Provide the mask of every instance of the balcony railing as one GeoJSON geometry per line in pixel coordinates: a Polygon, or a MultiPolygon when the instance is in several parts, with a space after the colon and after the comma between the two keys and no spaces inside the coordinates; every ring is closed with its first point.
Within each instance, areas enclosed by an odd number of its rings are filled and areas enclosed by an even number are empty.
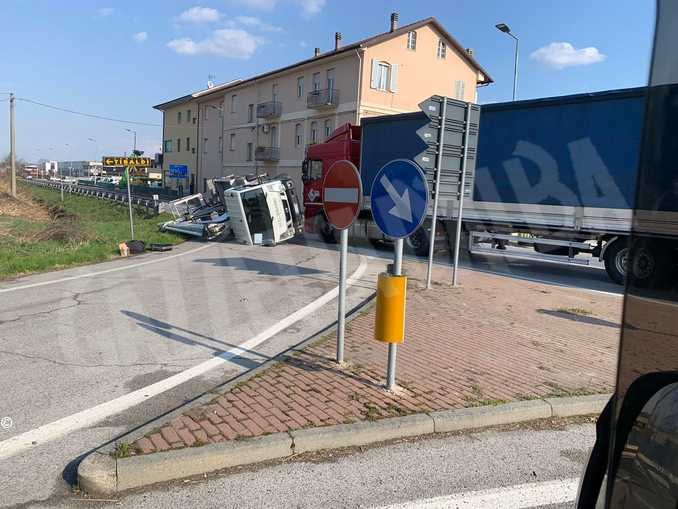
{"type": "Polygon", "coordinates": [[[309,93],[307,99],[307,107],[315,109],[334,108],[338,106],[339,102],[339,90],[335,89],[323,89],[321,90],[315,90],[309,93]]]}
{"type": "Polygon", "coordinates": [[[256,114],[258,118],[276,118],[281,116],[282,110],[282,103],[278,101],[270,101],[257,104],[257,109],[256,114]]]}
{"type": "Polygon", "coordinates": [[[270,147],[258,146],[255,150],[255,160],[260,161],[280,161],[280,147],[270,147]]]}

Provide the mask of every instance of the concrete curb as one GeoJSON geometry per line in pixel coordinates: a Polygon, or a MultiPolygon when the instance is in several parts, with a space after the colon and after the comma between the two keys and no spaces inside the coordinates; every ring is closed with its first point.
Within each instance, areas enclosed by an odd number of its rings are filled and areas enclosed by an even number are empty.
{"type": "Polygon", "coordinates": [[[87,456],[78,467],[79,488],[90,494],[109,496],[131,489],[179,479],[231,467],[294,456],[301,453],[372,444],[400,438],[481,428],[547,418],[598,414],[612,394],[521,401],[491,406],[458,409],[396,417],[379,420],[307,429],[269,435],[259,437],[116,459],[109,454],[97,451],[87,456]]]}

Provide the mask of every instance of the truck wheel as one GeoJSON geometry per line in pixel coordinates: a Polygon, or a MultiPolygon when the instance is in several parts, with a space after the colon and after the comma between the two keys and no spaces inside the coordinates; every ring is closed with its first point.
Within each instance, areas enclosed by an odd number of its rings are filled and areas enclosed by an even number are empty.
{"type": "Polygon", "coordinates": [[[604,263],[606,271],[611,280],[618,284],[623,284],[628,270],[629,254],[629,247],[626,240],[619,239],[614,241],[605,251],[604,256],[604,263]]]}
{"type": "Polygon", "coordinates": [[[428,256],[430,242],[425,228],[421,227],[404,240],[408,251],[413,253],[418,256],[428,256]]]}

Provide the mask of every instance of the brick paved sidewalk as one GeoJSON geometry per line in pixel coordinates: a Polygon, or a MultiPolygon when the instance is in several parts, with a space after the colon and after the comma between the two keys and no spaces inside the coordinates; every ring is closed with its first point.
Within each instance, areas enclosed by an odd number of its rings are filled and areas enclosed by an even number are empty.
{"type": "MultiPolygon", "coordinates": [[[[410,277],[407,304],[406,342],[398,348],[397,382],[400,388],[392,394],[383,388],[388,346],[373,340],[374,306],[347,324],[346,367],[340,368],[333,362],[335,339],[333,334],[304,349],[285,356],[280,362],[217,397],[209,404],[189,409],[184,414],[135,442],[135,453],[140,454],[310,427],[377,419],[413,413],[472,406],[498,404],[502,402],[548,396],[577,395],[612,391],[614,380],[622,299],[617,297],[468,271],[461,271],[462,288],[454,288],[447,284],[437,284],[427,292],[423,287],[425,264],[411,263],[405,265],[410,277]]],[[[451,281],[448,269],[436,268],[435,281],[451,281]]]]}

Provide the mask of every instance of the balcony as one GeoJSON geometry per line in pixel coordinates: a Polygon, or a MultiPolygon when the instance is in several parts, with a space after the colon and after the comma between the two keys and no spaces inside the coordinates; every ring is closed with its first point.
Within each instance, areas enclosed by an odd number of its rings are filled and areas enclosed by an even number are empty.
{"type": "Polygon", "coordinates": [[[280,147],[270,147],[258,146],[255,150],[255,160],[260,161],[280,161],[280,147]]]}
{"type": "Polygon", "coordinates": [[[318,109],[336,108],[339,103],[339,90],[335,89],[323,89],[321,90],[316,90],[309,93],[307,99],[307,108],[318,109]]]}
{"type": "Polygon", "coordinates": [[[282,110],[282,103],[278,101],[270,101],[257,104],[257,108],[256,113],[257,118],[265,119],[276,118],[281,116],[282,110]]]}

